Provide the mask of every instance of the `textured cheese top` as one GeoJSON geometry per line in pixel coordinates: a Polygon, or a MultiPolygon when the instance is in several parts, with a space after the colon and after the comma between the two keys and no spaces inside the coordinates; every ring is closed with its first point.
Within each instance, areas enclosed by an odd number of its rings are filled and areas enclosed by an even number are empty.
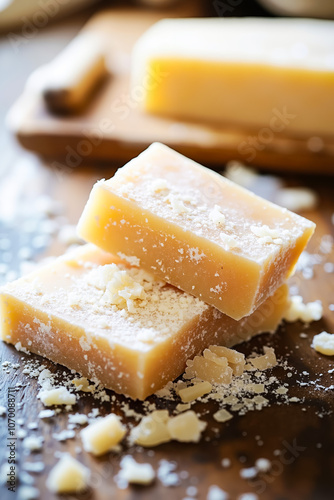
{"type": "MultiPolygon", "coordinates": [[[[89,334],[103,336],[112,347],[114,343],[145,352],[178,332],[184,325],[209,307],[200,300],[158,280],[149,274],[101,251],[92,245],[87,245],[57,260],[49,265],[4,287],[3,292],[14,295],[18,299],[51,315],[57,316],[72,323],[74,335],[76,325],[85,329],[88,338],[80,341],[83,351],[90,351],[89,334]]],[[[41,329],[49,327],[44,324],[40,324],[41,329]]]]}
{"type": "Polygon", "coordinates": [[[140,38],[135,47],[133,55],[133,61],[135,72],[140,67],[143,55],[149,54],[149,58],[160,57],[171,57],[181,59],[204,59],[211,61],[253,64],[262,64],[282,67],[299,68],[334,72],[334,22],[325,20],[270,18],[253,18],[244,18],[167,19],[160,21],[154,25],[140,38]]]}
{"type": "MultiPolygon", "coordinates": [[[[228,251],[261,264],[269,258],[279,254],[283,246],[286,248],[295,244],[295,239],[302,235],[306,228],[313,228],[314,224],[308,220],[261,198],[214,172],[174,152],[162,144],[155,143],[139,156],[143,161],[138,169],[138,159],[132,160],[124,167],[116,172],[115,176],[102,184],[116,195],[134,202],[139,208],[150,211],[167,222],[175,224],[187,234],[193,233],[198,237],[211,242],[228,251]]],[[[198,247],[191,248],[186,256],[184,249],[179,247],[179,262],[185,259],[199,263],[204,255],[198,247]]]]}

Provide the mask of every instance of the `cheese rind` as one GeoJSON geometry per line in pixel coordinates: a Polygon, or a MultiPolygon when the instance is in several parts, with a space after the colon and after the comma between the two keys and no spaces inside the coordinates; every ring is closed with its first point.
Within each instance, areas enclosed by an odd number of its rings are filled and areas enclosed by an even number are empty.
{"type": "Polygon", "coordinates": [[[99,381],[106,387],[135,398],[142,399],[162,388],[169,381],[180,375],[185,368],[187,359],[191,358],[210,344],[234,345],[262,332],[275,331],[286,309],[287,303],[287,287],[280,288],[251,316],[237,322],[197,299],[148,275],[141,270],[91,245],[86,245],[25,277],[7,285],[0,292],[1,327],[0,336],[4,341],[14,344],[18,342],[26,349],[73,369],[92,380],[99,381]],[[103,270],[114,263],[122,270],[126,270],[146,288],[145,307],[142,299],[135,299],[137,306],[134,312],[130,311],[124,303],[119,304],[105,303],[105,290],[92,285],[92,276],[104,275],[103,270]]]}
{"type": "Polygon", "coordinates": [[[132,68],[133,88],[139,86],[143,94],[141,104],[144,111],[178,118],[233,125],[258,131],[264,126],[266,130],[260,136],[260,146],[267,144],[275,133],[306,136],[321,135],[331,138],[334,132],[333,116],[334,106],[332,96],[334,87],[333,40],[333,21],[314,20],[247,18],[209,18],[203,19],[165,19],[152,26],[137,42],[133,51],[132,68]]]}
{"type": "Polygon", "coordinates": [[[291,274],[299,256],[313,233],[315,226],[312,222],[267,201],[159,143],[155,143],[118,171],[114,177],[107,181],[100,181],[95,185],[79,222],[78,231],[81,237],[107,251],[138,257],[142,268],[153,273],[158,277],[214,306],[222,312],[237,320],[254,312],[291,274]],[[153,192],[152,188],[158,180],[165,180],[165,189],[153,192]],[[224,215],[224,225],[221,217],[213,221],[212,212],[224,215]]]}

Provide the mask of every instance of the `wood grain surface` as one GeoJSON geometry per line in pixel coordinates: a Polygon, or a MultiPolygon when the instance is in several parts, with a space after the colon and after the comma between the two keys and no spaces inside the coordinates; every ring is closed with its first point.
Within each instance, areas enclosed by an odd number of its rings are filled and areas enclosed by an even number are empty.
{"type": "MultiPolygon", "coordinates": [[[[21,417],[29,435],[43,435],[44,443],[41,452],[26,454],[19,439],[16,443],[16,455],[18,471],[27,462],[43,461],[46,469],[40,474],[32,474],[42,500],[70,499],[105,500],[112,498],[123,500],[180,500],[189,497],[189,486],[197,486],[197,499],[206,500],[210,486],[217,485],[228,493],[231,500],[246,492],[257,494],[260,500],[330,500],[334,498],[334,471],[333,376],[334,359],[315,352],[311,347],[313,335],[324,330],[334,333],[334,311],[328,307],[334,303],[334,273],[325,271],[324,264],[334,262],[333,247],[329,253],[323,253],[323,235],[333,234],[334,193],[332,179],[325,177],[299,175],[295,178],[287,176],[283,179],[289,184],[309,186],[319,194],[319,203],[317,209],[303,214],[317,223],[317,230],[307,251],[321,256],[322,262],[314,267],[314,278],[305,280],[299,273],[292,281],[307,301],[321,299],[324,306],[324,318],[307,327],[301,322],[283,325],[274,336],[264,335],[239,347],[242,352],[249,353],[263,345],[273,346],[279,358],[286,360],[291,369],[291,377],[280,367],[274,368],[272,374],[289,387],[289,395],[301,398],[301,403],[282,404],[275,394],[266,395],[272,403],[269,407],[238,416],[224,424],[217,424],[211,416],[218,407],[215,403],[206,404],[196,403],[195,408],[209,424],[199,444],[168,443],[150,450],[124,447],[120,454],[108,454],[100,458],[95,458],[82,450],[80,436],[62,443],[55,440],[51,435],[67,427],[68,415],[64,410],[55,418],[40,421],[37,416],[43,406],[37,398],[38,388],[36,381],[23,374],[21,369],[28,360],[37,360],[62,378],[62,373],[69,371],[37,356],[17,352],[14,347],[0,343],[0,364],[6,361],[20,364],[20,369],[10,369],[0,366],[0,405],[8,406],[8,388],[16,385],[16,431],[21,417]],[[92,470],[92,486],[87,493],[78,496],[66,495],[59,497],[49,492],[45,484],[48,473],[57,460],[58,451],[69,451],[92,470]],[[140,462],[150,462],[156,471],[163,460],[174,462],[180,483],[168,488],[158,479],[149,487],[132,486],[122,490],[118,489],[115,480],[121,457],[130,453],[140,462]],[[241,468],[252,467],[257,458],[268,458],[272,465],[271,471],[251,480],[240,478],[241,468]],[[220,461],[228,457],[231,461],[230,468],[223,468],[220,461]],[[38,422],[38,430],[28,430],[28,423],[38,422]]],[[[5,198],[8,178],[22,180],[16,200],[20,203],[21,196],[35,198],[40,194],[46,194],[61,202],[67,222],[76,223],[94,181],[113,174],[114,167],[100,167],[92,162],[90,166],[74,165],[64,168],[51,161],[45,163],[18,148],[7,133],[2,121],[0,128],[2,151],[2,160],[0,170],[0,220],[4,215],[12,194],[5,198]]],[[[9,40],[4,36],[0,41],[0,53],[6,78],[0,81],[2,116],[19,94],[30,71],[44,62],[73,36],[87,18],[88,12],[55,25],[51,25],[42,30],[16,53],[17,63],[12,65],[14,53],[9,40]]],[[[89,395],[84,395],[75,407],[76,412],[87,413],[98,406],[103,416],[111,411],[120,414],[124,422],[134,422],[125,418],[121,408],[122,402],[129,402],[131,407],[140,410],[142,404],[128,401],[119,395],[113,403],[98,403],[89,395]]],[[[0,417],[0,465],[8,461],[8,422],[7,415],[0,417]]],[[[7,490],[6,485],[0,485],[0,500],[19,500],[18,489],[15,494],[7,490]]],[[[44,254],[60,254],[65,248],[55,239],[44,254]]],[[[153,395],[149,400],[172,410],[176,403],[157,400],[153,395]]],[[[20,226],[13,229],[19,234],[20,226]]]]}

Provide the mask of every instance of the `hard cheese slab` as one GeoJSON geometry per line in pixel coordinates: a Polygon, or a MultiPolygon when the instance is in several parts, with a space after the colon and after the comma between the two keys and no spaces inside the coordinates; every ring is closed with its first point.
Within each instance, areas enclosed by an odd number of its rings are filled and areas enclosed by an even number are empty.
{"type": "Polygon", "coordinates": [[[245,162],[270,167],[308,171],[325,172],[329,173],[333,171],[334,141],[314,137],[306,138],[288,137],[282,132],[272,133],[269,128],[264,131],[256,129],[242,130],[232,126],[214,125],[203,125],[193,122],[179,121],[146,114],[139,110],[142,95],[141,88],[131,89],[129,84],[130,64],[130,53],[135,42],[143,32],[162,17],[181,17],[202,16],[203,13],[196,3],[187,3],[172,10],[151,12],[146,10],[111,9],[93,17],[83,30],[106,36],[110,60],[112,75],[99,90],[90,104],[82,114],[69,117],[52,115],[46,108],[41,95],[26,89],[11,110],[8,119],[9,126],[23,146],[44,156],[56,158],[67,168],[80,165],[88,160],[125,161],[137,154],[154,141],[163,142],[184,154],[206,164],[215,164],[237,158],[245,162]]]}

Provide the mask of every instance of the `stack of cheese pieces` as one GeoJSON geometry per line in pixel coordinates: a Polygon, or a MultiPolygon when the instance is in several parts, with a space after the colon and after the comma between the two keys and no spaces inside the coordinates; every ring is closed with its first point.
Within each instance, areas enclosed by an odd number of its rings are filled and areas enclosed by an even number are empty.
{"type": "Polygon", "coordinates": [[[52,263],[4,287],[1,292],[1,337],[5,341],[58,362],[109,388],[132,397],[142,399],[155,392],[182,373],[188,360],[212,344],[231,346],[246,340],[259,333],[275,331],[282,318],[288,301],[286,281],[293,271],[298,258],[314,231],[313,223],[287,210],[274,205],[161,144],[155,143],[121,169],[109,180],[99,182],[94,186],[78,226],[79,235],[90,243],[59,258],[52,263]]]}

